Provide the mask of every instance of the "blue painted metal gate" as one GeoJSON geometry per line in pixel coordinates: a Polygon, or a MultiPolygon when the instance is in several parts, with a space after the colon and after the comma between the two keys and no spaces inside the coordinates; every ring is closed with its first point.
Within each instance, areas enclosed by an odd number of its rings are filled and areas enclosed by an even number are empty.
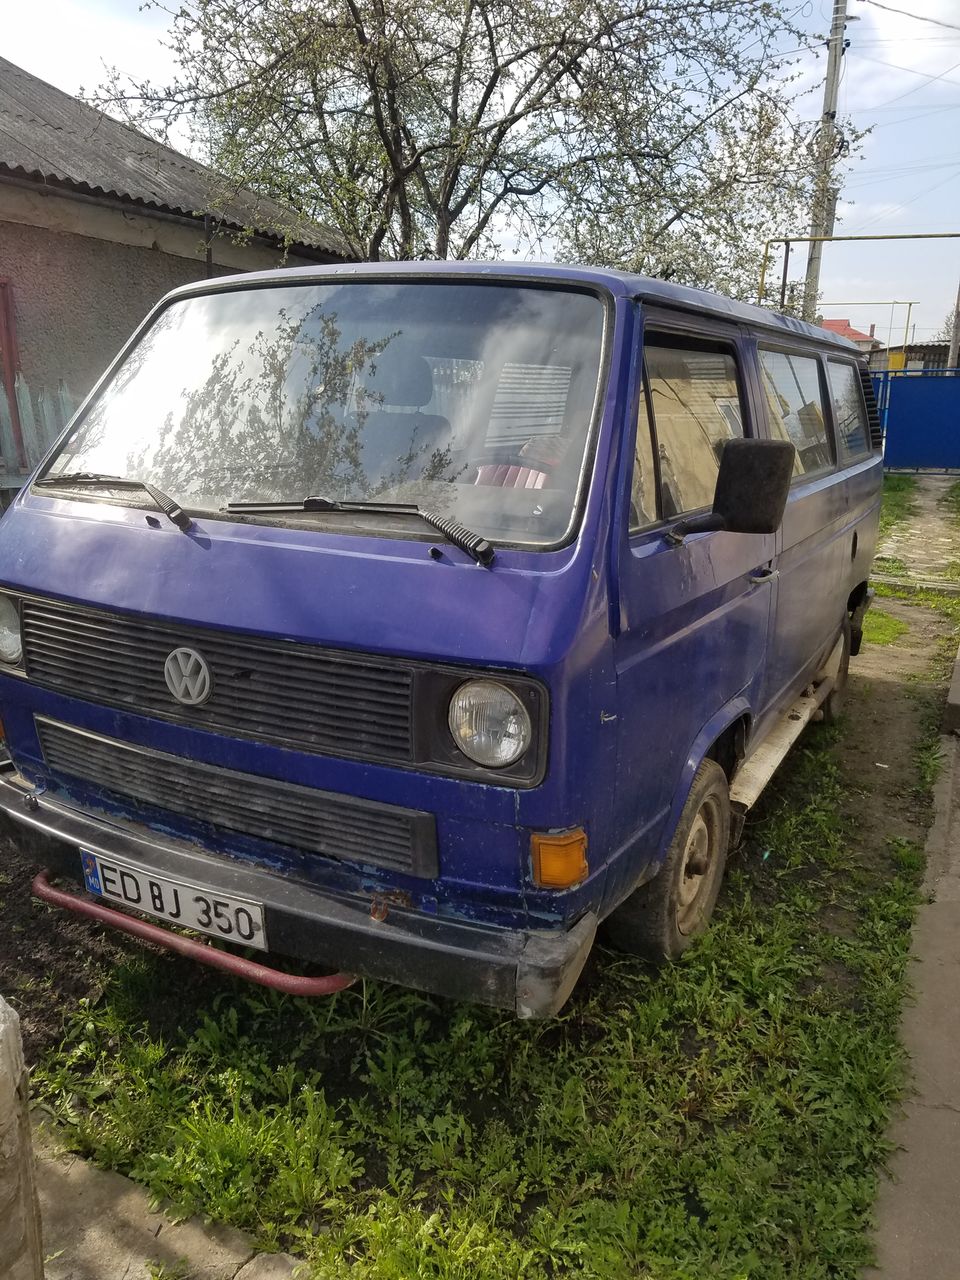
{"type": "Polygon", "coordinates": [[[918,371],[902,370],[875,374],[874,379],[884,436],[884,464],[887,468],[960,470],[960,370],[936,370],[918,371]]]}

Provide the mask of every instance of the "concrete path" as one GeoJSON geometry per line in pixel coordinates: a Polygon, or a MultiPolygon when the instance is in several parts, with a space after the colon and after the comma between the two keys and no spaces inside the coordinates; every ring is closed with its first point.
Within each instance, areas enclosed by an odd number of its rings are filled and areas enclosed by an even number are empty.
{"type": "Polygon", "coordinates": [[[913,578],[926,580],[944,577],[949,567],[960,559],[960,531],[940,505],[940,500],[957,480],[956,476],[918,475],[914,498],[916,511],[914,515],[896,525],[878,547],[877,555],[902,561],[913,578]]]}
{"type": "MultiPolygon", "coordinates": [[[[882,1182],[876,1208],[878,1266],[867,1274],[880,1280],[956,1280],[960,1273],[960,965],[960,746],[953,733],[942,737],[944,763],[934,797],[935,820],[928,837],[925,897],[913,934],[910,973],[916,999],[905,1009],[901,1033],[913,1065],[912,1091],[888,1135],[896,1149],[889,1163],[891,1178],[882,1182]]],[[[960,532],[939,503],[956,477],[918,476],[915,494],[916,514],[894,527],[877,552],[903,561],[911,577],[935,585],[960,558],[960,532]]],[[[944,728],[960,729],[960,660],[958,656],[944,719],[944,728]]]]}
{"type": "Polygon", "coordinates": [[[867,1274],[880,1280],[956,1280],[960,1273],[960,969],[960,752],[957,737],[943,737],[944,765],[934,798],[935,820],[927,842],[928,861],[925,888],[930,901],[921,908],[914,934],[910,969],[916,997],[903,1016],[902,1036],[913,1063],[913,1090],[889,1136],[897,1148],[890,1162],[891,1179],[882,1182],[876,1208],[878,1267],[867,1274]]]}
{"type": "Polygon", "coordinates": [[[146,1191],[121,1175],[97,1169],[83,1159],[61,1152],[51,1131],[41,1128],[35,1135],[37,1162],[37,1190],[41,1209],[46,1280],[148,1280],[152,1274],[175,1280],[290,1280],[297,1263],[287,1255],[257,1254],[248,1238],[234,1229],[205,1225],[198,1217],[178,1224],[150,1207],[146,1191]]]}

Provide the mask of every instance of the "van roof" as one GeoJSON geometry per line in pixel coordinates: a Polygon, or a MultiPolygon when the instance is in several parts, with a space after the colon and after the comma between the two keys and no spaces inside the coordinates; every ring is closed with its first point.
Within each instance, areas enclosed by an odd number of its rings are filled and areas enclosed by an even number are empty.
{"type": "Polygon", "coordinates": [[[606,268],[553,262],[443,261],[405,261],[401,262],[349,263],[317,267],[284,268],[202,281],[174,290],[174,297],[239,285],[278,284],[298,278],[321,279],[346,276],[417,277],[463,276],[478,279],[492,278],[578,284],[605,288],[616,296],[625,296],[713,315],[732,321],[804,338],[862,355],[854,343],[838,334],[758,305],[739,302],[716,293],[650,277],[606,268]]]}

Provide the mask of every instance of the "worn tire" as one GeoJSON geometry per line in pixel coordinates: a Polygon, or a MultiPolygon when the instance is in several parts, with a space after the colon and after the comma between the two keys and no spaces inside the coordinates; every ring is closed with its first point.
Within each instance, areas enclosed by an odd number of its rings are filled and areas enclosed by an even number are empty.
{"type": "Polygon", "coordinates": [[[851,626],[849,617],[845,616],[843,622],[842,633],[844,645],[836,684],[821,706],[822,716],[822,722],[829,725],[836,724],[843,712],[845,691],[848,677],[849,665],[851,654],[851,626]]]}
{"type": "Polygon", "coordinates": [[[698,769],[660,873],[634,891],[606,920],[605,937],[615,948],[657,963],[678,957],[708,926],[720,890],[730,839],[730,805],[727,778],[722,768],[713,760],[705,760],[698,769]],[[695,862],[705,866],[703,872],[690,871],[695,862]]]}

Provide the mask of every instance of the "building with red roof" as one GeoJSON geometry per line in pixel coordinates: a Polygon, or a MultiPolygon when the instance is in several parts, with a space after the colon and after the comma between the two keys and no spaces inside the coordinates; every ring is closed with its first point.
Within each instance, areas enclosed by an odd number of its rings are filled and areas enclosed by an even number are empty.
{"type": "Polygon", "coordinates": [[[877,349],[882,345],[875,337],[875,325],[871,323],[869,333],[865,333],[853,327],[847,318],[841,319],[821,319],[819,322],[821,326],[829,331],[842,336],[852,341],[863,351],[868,353],[877,349]]]}

